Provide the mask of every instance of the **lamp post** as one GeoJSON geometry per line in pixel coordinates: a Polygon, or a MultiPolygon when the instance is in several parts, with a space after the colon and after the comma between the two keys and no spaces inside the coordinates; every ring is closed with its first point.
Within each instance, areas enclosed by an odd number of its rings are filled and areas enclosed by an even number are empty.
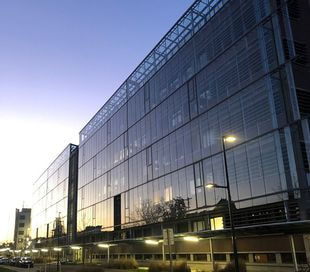
{"type": "Polygon", "coordinates": [[[211,183],[206,185],[207,188],[223,188],[227,190],[228,198],[228,208],[229,216],[231,227],[231,235],[232,241],[233,253],[235,265],[235,271],[237,272],[241,271],[239,269],[239,263],[237,250],[236,241],[236,236],[235,231],[234,222],[232,214],[232,204],[230,186],[228,173],[227,164],[226,151],[225,142],[233,142],[237,139],[236,138],[232,136],[223,136],[222,139],[222,145],[224,158],[224,162],[226,181],[226,186],[222,186],[215,184],[211,183]]]}

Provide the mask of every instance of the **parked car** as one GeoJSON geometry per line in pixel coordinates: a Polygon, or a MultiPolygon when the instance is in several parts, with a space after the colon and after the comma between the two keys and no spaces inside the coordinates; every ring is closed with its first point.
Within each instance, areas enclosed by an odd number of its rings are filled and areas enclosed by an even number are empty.
{"type": "Polygon", "coordinates": [[[14,266],[18,266],[18,265],[20,258],[21,257],[14,257],[9,260],[9,265],[14,266]]]}
{"type": "Polygon", "coordinates": [[[77,264],[75,262],[68,258],[61,258],[60,261],[61,264],[64,265],[71,264],[69,265],[73,264],[77,264]]]}
{"type": "Polygon", "coordinates": [[[29,257],[24,257],[20,258],[20,259],[17,265],[17,266],[26,268],[30,267],[31,269],[33,266],[33,262],[31,258],[29,257]]]}
{"type": "Polygon", "coordinates": [[[9,259],[5,257],[1,257],[3,258],[0,258],[0,266],[1,264],[5,265],[9,264],[9,259]]]}

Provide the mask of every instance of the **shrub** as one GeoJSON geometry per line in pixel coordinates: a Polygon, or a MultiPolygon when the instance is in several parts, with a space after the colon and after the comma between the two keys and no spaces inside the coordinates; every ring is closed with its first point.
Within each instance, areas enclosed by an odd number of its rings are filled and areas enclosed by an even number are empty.
{"type": "Polygon", "coordinates": [[[138,268],[138,264],[135,259],[121,259],[119,260],[114,260],[109,262],[111,263],[105,263],[101,265],[105,268],[120,269],[136,269],[138,268]]]}
{"type": "Polygon", "coordinates": [[[134,269],[138,268],[138,264],[135,259],[123,259],[116,261],[116,266],[120,267],[118,268],[121,269],[134,269]]]}
{"type": "MultiPolygon", "coordinates": [[[[167,262],[152,262],[149,267],[149,272],[163,272],[170,271],[170,264],[167,262]]],[[[184,261],[181,261],[177,262],[173,262],[173,271],[176,272],[189,272],[191,271],[186,262],[184,261]]]]}
{"type": "Polygon", "coordinates": [[[104,272],[103,268],[99,267],[81,267],[79,268],[78,268],[74,271],[79,272],[104,272]]]}
{"type": "MultiPolygon", "coordinates": [[[[233,272],[237,271],[235,269],[235,265],[234,261],[233,261],[229,263],[224,267],[226,268],[220,269],[219,268],[217,264],[216,264],[214,268],[213,272],[233,272]]],[[[241,272],[245,272],[247,271],[246,268],[245,262],[239,259],[239,271],[241,272]]]]}
{"type": "Polygon", "coordinates": [[[178,272],[190,272],[191,270],[189,266],[186,265],[188,264],[184,261],[180,262],[176,262],[173,266],[173,271],[178,272]]]}

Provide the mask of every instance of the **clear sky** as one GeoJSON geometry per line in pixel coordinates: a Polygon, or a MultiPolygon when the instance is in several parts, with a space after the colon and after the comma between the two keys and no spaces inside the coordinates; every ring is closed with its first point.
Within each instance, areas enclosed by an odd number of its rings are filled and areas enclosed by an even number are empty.
{"type": "Polygon", "coordinates": [[[12,240],[15,208],[31,206],[31,190],[32,184],[69,142],[78,144],[78,133],[90,119],[190,5],[193,0],[48,0],[0,0],[0,175],[0,205],[1,209],[0,240],[12,240]]]}

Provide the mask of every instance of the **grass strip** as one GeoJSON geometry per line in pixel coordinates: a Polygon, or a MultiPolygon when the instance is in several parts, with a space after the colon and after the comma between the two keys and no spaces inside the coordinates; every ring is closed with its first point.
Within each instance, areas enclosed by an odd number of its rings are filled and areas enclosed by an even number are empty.
{"type": "Polygon", "coordinates": [[[12,272],[13,270],[3,267],[0,266],[0,272],[12,272]]]}

